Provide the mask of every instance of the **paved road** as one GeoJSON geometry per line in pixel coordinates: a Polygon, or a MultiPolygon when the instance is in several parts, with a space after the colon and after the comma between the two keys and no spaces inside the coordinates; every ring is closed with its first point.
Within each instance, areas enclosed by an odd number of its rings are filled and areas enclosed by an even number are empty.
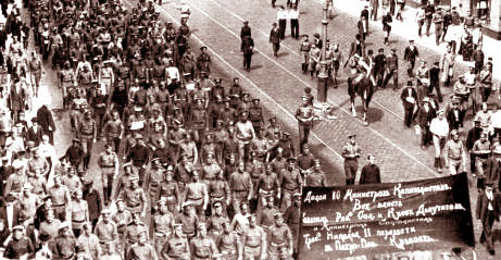
{"type": "MultiPolygon", "coordinates": [[[[244,78],[244,84],[252,94],[265,99],[265,104],[274,106],[270,109],[283,113],[282,119],[290,120],[290,113],[294,112],[304,87],[308,86],[315,89],[315,81],[300,73],[298,43],[295,39],[288,37],[283,41],[279,57],[274,59],[268,39],[268,34],[277,11],[270,7],[268,2],[239,1],[237,6],[232,0],[185,0],[190,5],[192,13],[189,24],[194,31],[194,40],[208,47],[217,64],[230,74],[244,78]],[[252,70],[249,74],[243,70],[241,56],[239,50],[239,33],[243,20],[249,20],[256,46],[257,53],[254,57],[252,70]]],[[[326,145],[315,149],[320,154],[330,154],[331,162],[340,164],[339,155],[349,133],[356,132],[363,151],[363,157],[370,153],[376,155],[377,163],[381,166],[383,182],[421,179],[439,176],[432,168],[433,157],[431,148],[427,151],[422,151],[419,147],[417,138],[411,129],[403,129],[402,111],[399,93],[391,90],[383,90],[376,93],[369,114],[370,127],[362,126],[360,120],[352,118],[349,112],[349,103],[345,85],[337,89],[329,89],[329,101],[337,106],[335,113],[339,120],[322,122],[315,125],[314,134],[326,145]]],[[[340,11],[329,25],[329,38],[334,42],[339,43],[342,49],[347,51],[352,40],[357,19],[340,11]]],[[[320,4],[315,1],[302,2],[300,27],[302,33],[312,34],[320,31],[320,4]]],[[[177,21],[181,18],[173,3],[169,3],[160,8],[163,17],[177,21]]],[[[375,50],[383,47],[383,34],[375,30],[368,39],[369,47],[375,50]]],[[[390,48],[397,48],[399,57],[403,57],[403,50],[407,44],[407,39],[394,36],[390,48]]],[[[424,58],[431,62],[439,59],[439,53],[434,50],[418,46],[424,58]]],[[[342,171],[331,172],[335,184],[341,184],[344,176],[342,171]]],[[[399,75],[402,83],[408,80],[402,70],[399,75]]],[[[480,225],[476,222],[477,238],[480,234],[480,225]]],[[[459,65],[456,73],[462,73],[465,68],[459,65]]],[[[473,209],[474,209],[476,194],[472,194],[473,209]]],[[[446,95],[450,93],[450,89],[444,89],[446,95]]],[[[484,254],[482,259],[488,259],[484,254]]]]}

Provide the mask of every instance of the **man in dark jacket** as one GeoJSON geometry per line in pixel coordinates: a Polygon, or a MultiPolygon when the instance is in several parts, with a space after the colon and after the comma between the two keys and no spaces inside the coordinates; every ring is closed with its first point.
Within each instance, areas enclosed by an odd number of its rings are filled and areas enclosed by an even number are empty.
{"type": "Polygon", "coordinates": [[[54,136],[53,134],[56,129],[53,117],[46,105],[41,105],[43,106],[39,108],[37,112],[37,116],[38,122],[42,129],[44,135],[48,135],[51,144],[54,145],[54,136]]]}
{"type": "Polygon", "coordinates": [[[243,40],[242,38],[242,43],[243,61],[243,68],[249,72],[251,68],[251,63],[253,52],[254,46],[254,42],[251,36],[244,36],[243,40]]]}
{"type": "Polygon", "coordinates": [[[404,55],[404,60],[408,61],[409,63],[407,71],[409,77],[413,77],[413,72],[415,65],[415,63],[418,56],[419,58],[419,52],[417,48],[414,44],[414,40],[410,39],[412,40],[409,40],[410,45],[405,48],[404,55]]]}
{"type": "Polygon", "coordinates": [[[80,140],[76,138],[74,138],[72,142],[72,144],[67,150],[63,158],[67,159],[75,169],[78,169],[80,164],[82,163],[84,153],[82,148],[80,144],[80,140]]]}
{"type": "Polygon", "coordinates": [[[406,87],[402,90],[401,97],[402,102],[404,109],[404,123],[406,127],[410,128],[413,120],[414,119],[414,115],[417,104],[418,99],[417,92],[414,86],[413,85],[412,81],[408,81],[407,83],[407,87],[406,87]]]}
{"type": "Polygon", "coordinates": [[[421,106],[419,109],[417,117],[417,123],[419,126],[421,130],[421,146],[424,151],[428,145],[432,144],[432,135],[430,131],[430,126],[432,119],[436,117],[436,111],[433,107],[431,103],[429,98],[425,98],[421,104],[421,106]]]}
{"type": "Polygon", "coordinates": [[[431,69],[430,67],[429,73],[430,79],[430,84],[428,92],[430,95],[433,91],[433,89],[435,89],[440,103],[444,100],[443,99],[440,87],[440,73],[439,62],[434,62],[434,63],[431,69]]]}
{"type": "Polygon", "coordinates": [[[276,21],[274,24],[273,22],[273,27],[270,32],[269,38],[269,42],[272,43],[273,50],[275,58],[276,57],[278,57],[278,52],[280,48],[280,42],[281,40],[280,35],[280,31],[278,27],[276,21]]]}
{"type": "Polygon", "coordinates": [[[377,84],[378,87],[383,87],[383,83],[384,75],[386,64],[386,57],[384,53],[384,49],[380,48],[377,55],[375,56],[374,61],[375,61],[374,74],[377,84]]]}
{"type": "Polygon", "coordinates": [[[499,220],[500,211],[499,208],[499,199],[496,195],[493,190],[494,182],[486,182],[485,187],[480,193],[478,197],[476,213],[477,214],[477,218],[481,221],[483,229],[479,242],[485,245],[490,255],[495,255],[494,244],[492,230],[493,225],[495,220],[499,220]]]}
{"type": "Polygon", "coordinates": [[[360,177],[359,184],[377,184],[381,183],[380,169],[379,168],[375,163],[375,159],[374,155],[368,155],[367,160],[368,158],[368,164],[363,167],[361,171],[361,175],[360,177]]]}
{"type": "Polygon", "coordinates": [[[472,150],[474,145],[476,141],[480,139],[480,136],[483,131],[480,124],[480,120],[476,119],[474,121],[474,127],[468,131],[466,142],[466,147],[469,152],[470,150],[470,169],[471,173],[475,173],[476,171],[476,157],[472,150]]]}

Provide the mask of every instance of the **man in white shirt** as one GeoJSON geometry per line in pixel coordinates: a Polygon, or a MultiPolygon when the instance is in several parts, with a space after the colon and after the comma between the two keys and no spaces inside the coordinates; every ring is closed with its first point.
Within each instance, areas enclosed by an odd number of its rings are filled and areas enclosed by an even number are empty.
{"type": "Polygon", "coordinates": [[[297,8],[297,6],[293,7],[295,8],[290,8],[288,11],[288,17],[290,21],[291,35],[291,37],[295,38],[296,40],[299,39],[299,11],[297,8]]]}
{"type": "Polygon", "coordinates": [[[288,16],[288,11],[283,8],[285,7],[281,6],[277,13],[277,20],[279,27],[280,35],[280,39],[284,39],[285,38],[285,34],[288,16]]]}
{"type": "Polygon", "coordinates": [[[449,134],[449,123],[445,117],[444,112],[445,111],[441,110],[437,112],[438,116],[431,121],[430,126],[430,131],[433,135],[433,143],[435,151],[435,161],[434,166],[440,174],[442,172],[443,164],[441,158],[442,149],[446,141],[449,134]]]}

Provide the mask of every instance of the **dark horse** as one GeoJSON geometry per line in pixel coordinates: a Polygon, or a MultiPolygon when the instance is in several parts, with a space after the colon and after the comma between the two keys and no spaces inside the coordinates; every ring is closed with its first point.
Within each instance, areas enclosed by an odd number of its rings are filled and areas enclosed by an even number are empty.
{"type": "Polygon", "coordinates": [[[355,108],[355,101],[357,94],[361,98],[362,102],[363,110],[363,116],[362,118],[364,125],[368,125],[367,117],[367,113],[370,102],[375,91],[375,85],[371,77],[367,77],[363,75],[359,75],[359,76],[355,78],[348,78],[348,93],[350,96],[351,109],[353,117],[356,117],[357,115],[355,108]],[[363,78],[359,80],[355,79],[360,77],[363,78]]]}

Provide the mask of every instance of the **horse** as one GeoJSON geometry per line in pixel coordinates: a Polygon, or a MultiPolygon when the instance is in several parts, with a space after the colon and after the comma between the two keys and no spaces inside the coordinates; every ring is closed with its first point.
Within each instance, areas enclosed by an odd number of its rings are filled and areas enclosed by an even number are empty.
{"type": "Polygon", "coordinates": [[[363,74],[356,77],[350,77],[348,80],[348,93],[350,97],[351,109],[353,118],[358,116],[355,109],[355,100],[358,94],[362,101],[363,113],[362,119],[364,125],[368,125],[367,117],[367,113],[369,105],[376,88],[373,78],[367,77],[363,74]]]}

